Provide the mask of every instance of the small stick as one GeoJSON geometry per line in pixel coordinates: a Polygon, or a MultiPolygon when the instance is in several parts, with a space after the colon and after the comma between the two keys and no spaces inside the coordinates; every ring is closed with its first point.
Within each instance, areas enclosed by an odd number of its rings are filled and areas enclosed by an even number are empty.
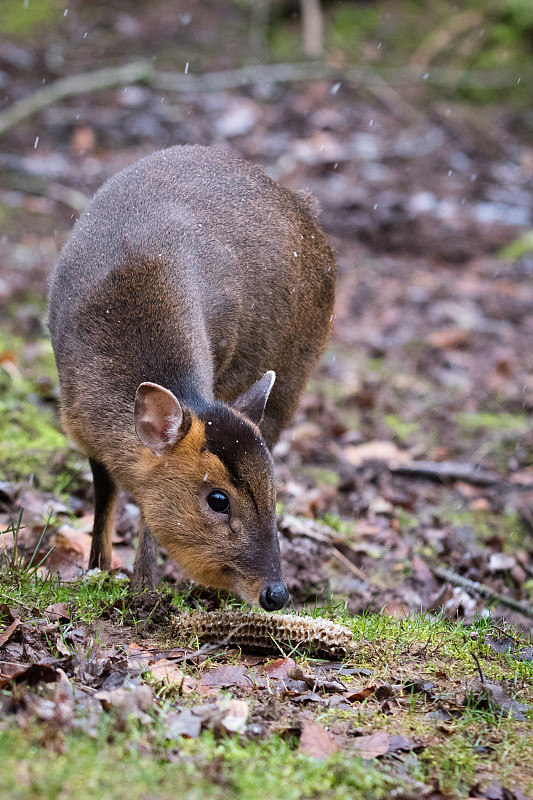
{"type": "Polygon", "coordinates": [[[527,616],[533,618],[533,608],[529,604],[518,601],[513,598],[501,594],[492,589],[487,585],[469,579],[445,568],[435,566],[431,569],[436,576],[450,583],[460,586],[485,598],[495,600],[503,605],[527,616]]]}
{"type": "Polygon", "coordinates": [[[388,464],[389,471],[395,474],[402,474],[421,477],[442,482],[459,480],[481,486],[490,486],[506,482],[504,477],[495,472],[481,469],[477,466],[466,463],[448,461],[434,462],[421,460],[412,462],[400,463],[392,462],[388,464]]]}

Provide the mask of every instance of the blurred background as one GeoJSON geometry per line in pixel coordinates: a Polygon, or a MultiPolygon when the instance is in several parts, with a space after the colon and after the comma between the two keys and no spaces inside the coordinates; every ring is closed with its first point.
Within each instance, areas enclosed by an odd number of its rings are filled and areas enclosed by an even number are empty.
{"type": "MultiPolygon", "coordinates": [[[[490,583],[497,591],[526,604],[533,595],[533,432],[533,110],[533,5],[530,0],[322,0],[219,0],[128,2],[0,0],[0,522],[5,526],[22,505],[28,541],[36,540],[52,507],[55,567],[66,576],[78,574],[87,550],[91,523],[91,488],[87,463],[62,437],[57,418],[57,381],[45,323],[47,281],[61,247],[87,200],[108,176],[149,152],[178,144],[199,143],[227,149],[263,166],[273,178],[294,189],[311,189],[321,204],[321,219],[336,249],[340,270],[335,335],[295,420],[276,449],[286,573],[297,601],[333,591],[346,598],[353,612],[375,605],[401,615],[413,607],[441,607],[471,619],[483,602],[429,569],[437,561],[467,578],[490,583]],[[328,525],[328,544],[293,528],[287,513],[328,525]]],[[[126,497],[117,528],[116,551],[126,568],[131,562],[138,511],[126,497]]],[[[178,579],[173,566],[162,560],[161,571],[169,581],[178,579]]],[[[517,623],[527,628],[529,618],[517,612],[517,623]]]]}

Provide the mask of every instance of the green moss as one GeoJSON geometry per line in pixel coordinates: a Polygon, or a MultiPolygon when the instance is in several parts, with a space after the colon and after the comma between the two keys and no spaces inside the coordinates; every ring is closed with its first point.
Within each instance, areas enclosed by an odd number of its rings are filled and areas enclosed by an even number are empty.
{"type": "Polygon", "coordinates": [[[2,451],[2,459],[0,467],[0,479],[7,480],[28,478],[32,472],[38,480],[44,479],[41,485],[45,485],[48,481],[40,474],[51,468],[51,462],[56,454],[67,451],[67,441],[59,430],[51,410],[39,405],[26,383],[15,380],[3,369],[0,373],[0,444],[2,451]]]}
{"type": "Polygon", "coordinates": [[[384,421],[389,428],[393,431],[398,440],[402,443],[407,442],[419,429],[419,424],[405,421],[396,416],[391,414],[384,415],[384,421]]]}
{"type": "Polygon", "coordinates": [[[320,485],[337,487],[340,479],[338,473],[333,470],[318,466],[307,466],[301,469],[301,475],[312,478],[315,484],[320,485]]]}
{"type": "Polygon", "coordinates": [[[321,518],[322,522],[330,527],[337,533],[349,539],[353,535],[354,525],[352,521],[342,520],[338,514],[327,512],[321,518]]]}
{"type": "Polygon", "coordinates": [[[293,61],[302,58],[303,54],[301,30],[301,26],[293,23],[286,23],[283,25],[279,24],[270,27],[268,34],[268,42],[271,58],[275,61],[293,61]]]}
{"type": "Polygon", "coordinates": [[[441,510],[440,516],[442,520],[447,521],[456,526],[469,527],[473,530],[481,544],[494,537],[500,537],[503,541],[503,551],[508,552],[514,552],[518,548],[525,545],[530,536],[524,526],[516,512],[507,512],[500,514],[494,514],[488,511],[478,510],[461,510],[455,511],[448,508],[441,510]]]}
{"type": "Polygon", "coordinates": [[[70,446],[61,431],[55,405],[45,402],[40,397],[42,380],[47,386],[47,394],[58,381],[51,346],[48,340],[43,340],[30,347],[30,356],[26,355],[23,342],[20,338],[0,334],[0,353],[12,353],[13,357],[0,366],[0,448],[2,455],[0,462],[0,480],[34,480],[37,485],[45,490],[62,491],[73,481],[77,481],[86,464],[70,446]]]}
{"type": "Polygon", "coordinates": [[[360,53],[365,38],[374,37],[378,34],[380,24],[383,15],[381,9],[376,5],[360,5],[346,4],[336,7],[330,21],[327,36],[330,46],[342,49],[354,56],[360,53]]]}
{"type": "Polygon", "coordinates": [[[98,735],[95,739],[80,731],[66,736],[63,754],[54,756],[42,747],[38,734],[33,728],[25,732],[11,728],[0,733],[0,750],[3,755],[3,768],[0,772],[0,794],[14,800],[34,798],[41,800],[100,800],[104,797],[108,800],[144,800],[148,797],[160,800],[225,800],[241,798],[245,800],[296,800],[319,797],[328,800],[360,800],[385,798],[398,783],[380,772],[379,768],[360,759],[336,755],[324,762],[294,752],[292,743],[276,736],[263,743],[248,742],[244,745],[236,739],[216,741],[212,734],[206,733],[196,740],[165,741],[162,735],[154,741],[149,739],[142,727],[131,723],[127,732],[119,733],[107,729],[103,719],[98,735]],[[164,752],[173,748],[175,755],[172,762],[165,760],[164,752]],[[161,757],[147,755],[151,746],[156,745],[161,757]]]}
{"type": "Polygon", "coordinates": [[[65,6],[57,0],[1,0],[0,33],[18,36],[28,35],[41,30],[43,25],[56,24],[62,18],[65,6]]]}
{"type": "Polygon", "coordinates": [[[462,431],[468,434],[473,434],[483,428],[502,433],[512,433],[523,434],[532,428],[533,424],[528,416],[520,414],[481,412],[460,412],[455,415],[456,422],[462,431]]]}
{"type": "Polygon", "coordinates": [[[412,529],[418,527],[419,523],[418,517],[410,513],[400,506],[395,506],[395,514],[402,529],[410,528],[412,529]]]}
{"type": "Polygon", "coordinates": [[[522,236],[505,247],[500,250],[499,257],[507,261],[512,261],[520,259],[533,252],[533,231],[528,231],[522,236]]]}

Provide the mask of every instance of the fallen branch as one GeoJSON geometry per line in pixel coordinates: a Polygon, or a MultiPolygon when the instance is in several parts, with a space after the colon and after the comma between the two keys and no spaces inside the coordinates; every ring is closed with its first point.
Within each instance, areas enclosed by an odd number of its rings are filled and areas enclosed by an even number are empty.
{"type": "Polygon", "coordinates": [[[468,463],[462,463],[449,461],[435,462],[421,460],[409,462],[389,462],[388,467],[391,473],[425,478],[442,482],[459,480],[479,486],[490,486],[504,483],[505,479],[499,474],[468,463]]]}
{"type": "Polygon", "coordinates": [[[501,604],[528,617],[533,618],[533,607],[526,603],[518,601],[511,597],[503,595],[484,584],[471,580],[452,571],[446,568],[436,566],[431,568],[435,576],[450,583],[461,587],[487,599],[496,601],[501,604]]]}
{"type": "Polygon", "coordinates": [[[27,117],[64,98],[72,95],[85,93],[119,85],[136,83],[148,79],[153,73],[153,68],[148,61],[138,61],[123,66],[103,69],[80,75],[75,75],[60,79],[12,105],[0,114],[0,135],[27,117]]]}
{"type": "MultiPolygon", "coordinates": [[[[424,115],[407,102],[392,86],[417,82],[478,90],[510,87],[517,83],[515,72],[507,70],[467,72],[459,69],[433,68],[426,73],[418,67],[386,69],[379,74],[371,69],[358,67],[335,68],[323,63],[308,62],[277,64],[263,64],[199,75],[163,72],[157,72],[148,61],[137,61],[123,66],[106,68],[89,73],[62,78],[12,105],[0,114],[0,135],[24,119],[66,97],[112,87],[143,82],[157,90],[191,93],[224,91],[258,84],[316,80],[328,80],[365,87],[394,114],[416,123],[424,119],[424,115]]],[[[522,84],[526,84],[531,80],[532,72],[525,72],[520,77],[522,84]]]]}

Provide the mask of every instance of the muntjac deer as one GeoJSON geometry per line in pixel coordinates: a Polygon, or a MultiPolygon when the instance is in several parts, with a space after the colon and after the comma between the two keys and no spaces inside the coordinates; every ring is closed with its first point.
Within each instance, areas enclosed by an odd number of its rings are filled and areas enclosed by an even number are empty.
{"type": "Polygon", "coordinates": [[[94,480],[95,516],[89,567],[110,568],[112,526],[119,484],[133,496],[141,511],[140,539],[135,562],[133,585],[137,588],[153,585],[156,554],[155,538],[188,575],[203,585],[228,589],[270,611],[284,606],[289,596],[282,577],[275,508],[275,487],[271,449],[296,409],[299,397],[328,337],[332,321],[336,260],[309,199],[276,184],[260,169],[222,151],[198,146],[180,146],[152,154],[120,172],[100,189],[81,216],[61,254],[50,284],[49,323],[60,380],[62,422],[65,429],[89,458],[94,480]]]}

